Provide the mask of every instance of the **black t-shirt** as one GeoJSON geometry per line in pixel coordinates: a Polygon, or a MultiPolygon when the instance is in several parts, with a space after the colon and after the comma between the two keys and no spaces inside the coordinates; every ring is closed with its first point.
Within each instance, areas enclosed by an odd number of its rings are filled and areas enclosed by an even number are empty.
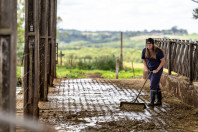
{"type": "Polygon", "coordinates": [[[142,57],[140,58],[145,59],[146,59],[146,60],[148,68],[150,69],[148,70],[156,70],[160,64],[161,62],[160,58],[161,60],[164,56],[163,52],[161,50],[157,49],[156,54],[156,59],[147,59],[145,57],[146,48],[144,48],[142,52],[142,57]]]}

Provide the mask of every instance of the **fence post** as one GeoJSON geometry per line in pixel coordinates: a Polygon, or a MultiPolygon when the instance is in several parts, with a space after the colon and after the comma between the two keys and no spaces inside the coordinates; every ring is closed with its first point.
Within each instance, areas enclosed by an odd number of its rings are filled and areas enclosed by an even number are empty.
{"type": "Polygon", "coordinates": [[[120,58],[121,70],[123,70],[123,32],[121,32],[121,49],[120,58]]]}
{"type": "Polygon", "coordinates": [[[132,62],[132,66],[133,78],[135,78],[135,73],[133,64],[133,60],[132,62]]]}
{"type": "Polygon", "coordinates": [[[58,43],[56,43],[56,64],[58,64],[58,43]]]}
{"type": "Polygon", "coordinates": [[[189,66],[190,64],[189,73],[190,77],[189,75],[190,84],[192,84],[193,80],[193,45],[194,47],[193,43],[190,43],[190,57],[189,62],[190,60],[189,64],[190,62],[189,66]]]}
{"type": "Polygon", "coordinates": [[[168,61],[168,74],[171,75],[172,68],[171,65],[171,53],[172,41],[170,39],[168,42],[168,52],[169,56],[168,61]]]}
{"type": "Polygon", "coordinates": [[[60,51],[60,60],[61,58],[60,62],[61,67],[62,65],[62,51],[60,51]]]}
{"type": "Polygon", "coordinates": [[[116,79],[120,78],[118,77],[119,71],[119,59],[117,59],[116,62],[116,79]]]}

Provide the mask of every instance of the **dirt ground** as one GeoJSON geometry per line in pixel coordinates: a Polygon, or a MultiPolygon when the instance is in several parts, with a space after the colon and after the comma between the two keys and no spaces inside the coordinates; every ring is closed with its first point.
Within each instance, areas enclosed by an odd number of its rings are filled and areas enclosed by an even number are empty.
{"type": "MultiPolygon", "coordinates": [[[[54,87],[49,88],[48,102],[39,102],[40,114],[40,121],[49,125],[61,132],[68,131],[96,132],[94,131],[104,132],[108,131],[115,132],[143,131],[179,131],[184,132],[189,131],[198,132],[198,109],[183,103],[173,96],[165,91],[162,91],[163,97],[163,105],[160,107],[150,108],[148,107],[142,111],[134,112],[136,111],[127,111],[120,109],[119,105],[121,101],[132,101],[136,96],[144,81],[143,79],[120,79],[122,80],[110,79],[93,78],[91,79],[56,79],[54,83],[54,87]]],[[[138,101],[148,103],[149,101],[149,81],[148,81],[138,101]]],[[[20,106],[18,109],[19,115],[22,108],[20,106]]]]}

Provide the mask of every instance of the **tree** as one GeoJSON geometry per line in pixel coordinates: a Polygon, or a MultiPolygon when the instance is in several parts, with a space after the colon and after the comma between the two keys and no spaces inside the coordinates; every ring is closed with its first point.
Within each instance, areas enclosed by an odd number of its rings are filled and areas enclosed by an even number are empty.
{"type": "Polygon", "coordinates": [[[18,0],[18,1],[17,5],[18,3],[17,10],[17,40],[18,44],[20,43],[24,43],[24,34],[25,28],[24,30],[25,22],[25,0],[18,0]]]}
{"type": "Polygon", "coordinates": [[[24,40],[25,24],[25,0],[17,0],[17,55],[18,59],[22,60],[24,49],[24,40]]]}
{"type": "MultiPolygon", "coordinates": [[[[198,19],[198,8],[197,8],[193,10],[193,17],[194,19],[198,19]]],[[[198,3],[198,0],[192,0],[193,2],[198,3]]]]}
{"type": "Polygon", "coordinates": [[[193,17],[194,19],[198,19],[198,8],[197,8],[193,10],[193,17]]]}

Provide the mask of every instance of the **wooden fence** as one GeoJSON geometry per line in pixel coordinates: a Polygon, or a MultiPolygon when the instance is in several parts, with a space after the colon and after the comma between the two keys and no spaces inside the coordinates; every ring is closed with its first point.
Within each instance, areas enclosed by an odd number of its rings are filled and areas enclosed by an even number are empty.
{"type": "Polygon", "coordinates": [[[168,69],[169,75],[171,74],[171,71],[173,71],[179,74],[184,76],[189,77],[190,84],[193,81],[198,81],[198,60],[197,62],[198,56],[198,42],[194,42],[187,40],[166,39],[155,39],[155,44],[164,50],[165,57],[166,63],[164,67],[168,69]]]}

